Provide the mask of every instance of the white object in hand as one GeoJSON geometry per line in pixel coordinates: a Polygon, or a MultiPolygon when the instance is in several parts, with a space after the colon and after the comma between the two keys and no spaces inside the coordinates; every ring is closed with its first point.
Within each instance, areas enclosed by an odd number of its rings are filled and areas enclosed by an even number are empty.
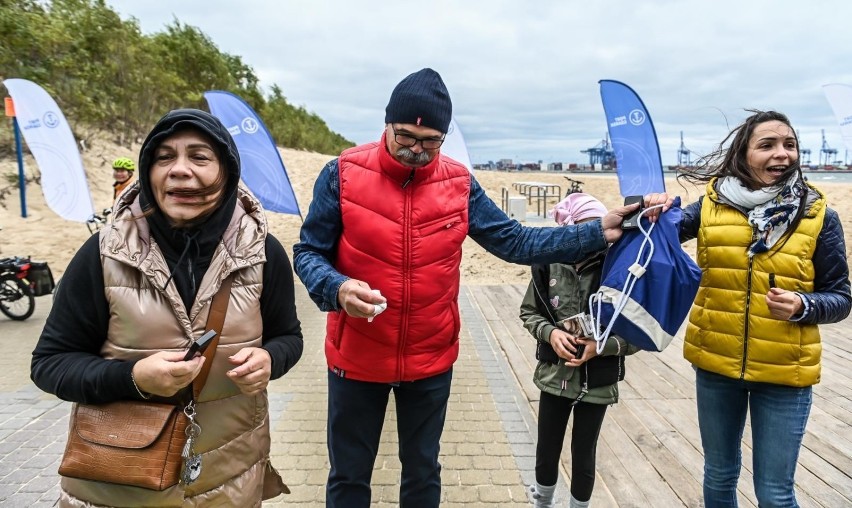
{"type": "MultiPolygon", "coordinates": [[[[372,316],[368,318],[368,322],[372,322],[374,318],[384,311],[387,307],[387,302],[379,304],[374,304],[374,312],[372,316]]],[[[377,294],[381,296],[381,292],[377,289],[373,289],[372,291],[377,294]]]]}

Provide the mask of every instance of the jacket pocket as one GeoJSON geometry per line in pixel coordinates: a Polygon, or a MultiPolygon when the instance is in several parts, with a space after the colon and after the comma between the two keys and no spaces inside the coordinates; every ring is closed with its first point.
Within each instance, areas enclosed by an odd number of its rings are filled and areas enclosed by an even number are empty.
{"type": "Polygon", "coordinates": [[[421,225],[417,230],[419,237],[425,237],[430,236],[439,232],[449,230],[462,223],[462,217],[460,213],[456,213],[449,216],[427,223],[421,225]]]}
{"type": "Polygon", "coordinates": [[[343,332],[345,328],[345,322],[348,315],[345,311],[339,310],[335,319],[333,328],[330,330],[329,339],[332,343],[335,349],[340,350],[343,332]]]}

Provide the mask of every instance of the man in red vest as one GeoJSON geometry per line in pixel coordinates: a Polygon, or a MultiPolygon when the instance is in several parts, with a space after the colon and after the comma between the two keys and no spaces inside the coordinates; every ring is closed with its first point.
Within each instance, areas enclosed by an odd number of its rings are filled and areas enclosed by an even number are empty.
{"type": "Polygon", "coordinates": [[[452,118],[452,103],[440,74],[427,67],[406,77],[394,88],[386,109],[385,128],[380,141],[348,149],[324,167],[315,183],[313,199],[294,249],[294,269],[321,310],[328,311],[325,349],[328,366],[328,447],[331,466],[326,491],[327,507],[367,508],[371,500],[370,482],[390,392],[394,392],[402,473],[399,502],[402,507],[438,507],[441,494],[439,447],[451,387],[452,367],[458,355],[460,323],[458,301],[462,241],[469,236],[493,254],[506,261],[523,264],[574,262],[620,238],[622,218],[637,206],[616,208],[602,219],[578,225],[554,228],[528,228],[511,219],[489,198],[466,167],[439,152],[452,118]]]}

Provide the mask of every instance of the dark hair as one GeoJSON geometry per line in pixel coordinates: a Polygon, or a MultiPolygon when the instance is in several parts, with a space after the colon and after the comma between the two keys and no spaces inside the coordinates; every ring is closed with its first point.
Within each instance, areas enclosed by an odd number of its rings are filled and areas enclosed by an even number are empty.
{"type": "MultiPolygon", "coordinates": [[[[799,153],[798,138],[787,116],[775,111],[763,111],[751,109],[746,109],[753,114],[730,132],[713,152],[698,159],[694,167],[683,169],[677,177],[692,183],[705,183],[716,177],[733,176],[739,179],[749,189],[756,190],[766,185],[756,178],[747,161],[748,143],[757,125],[765,122],[774,121],[782,122],[790,128],[796,140],[797,154],[799,153]]],[[[801,173],[798,157],[779,179],[787,179],[794,172],[801,173]]]]}
{"type": "Polygon", "coordinates": [[[713,152],[698,159],[694,167],[681,169],[676,179],[682,179],[694,184],[706,183],[716,177],[732,176],[740,180],[747,189],[755,190],[768,186],[756,177],[747,161],[749,141],[757,125],[771,121],[778,121],[789,127],[796,141],[797,160],[793,161],[780,177],[778,181],[785,181],[794,173],[798,174],[799,184],[795,186],[794,191],[798,191],[800,201],[797,213],[780,242],[776,244],[779,249],[792,234],[806,212],[805,207],[807,195],[807,188],[803,181],[799,159],[799,147],[798,136],[787,116],[779,112],[745,109],[752,114],[730,132],[713,152]]]}

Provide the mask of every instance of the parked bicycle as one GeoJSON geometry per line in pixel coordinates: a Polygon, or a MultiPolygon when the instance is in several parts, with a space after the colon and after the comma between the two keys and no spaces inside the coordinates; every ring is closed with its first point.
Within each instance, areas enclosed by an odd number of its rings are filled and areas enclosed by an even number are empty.
{"type": "Polygon", "coordinates": [[[99,231],[102,227],[108,223],[108,216],[112,213],[112,208],[106,208],[102,210],[101,215],[94,214],[88,219],[86,223],[89,230],[92,235],[99,231]]]}
{"type": "Polygon", "coordinates": [[[579,193],[583,192],[582,188],[583,182],[578,180],[573,179],[566,176],[565,179],[569,181],[569,186],[566,191],[566,197],[571,194],[575,193],[579,193]]]}
{"type": "Polygon", "coordinates": [[[35,307],[35,296],[27,278],[30,268],[29,258],[13,257],[0,259],[0,312],[13,320],[24,320],[31,316],[35,307]]]}
{"type": "Polygon", "coordinates": [[[55,282],[48,263],[33,261],[28,257],[17,257],[0,258],[0,311],[10,319],[19,321],[27,319],[33,314],[35,306],[35,297],[51,294],[55,288],[55,282]]]}

